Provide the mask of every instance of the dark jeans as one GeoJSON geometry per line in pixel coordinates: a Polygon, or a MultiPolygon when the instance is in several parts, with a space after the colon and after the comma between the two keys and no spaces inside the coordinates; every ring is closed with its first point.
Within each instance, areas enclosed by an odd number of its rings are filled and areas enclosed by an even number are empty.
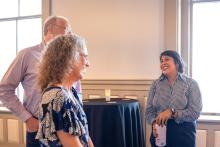
{"type": "Polygon", "coordinates": [[[26,132],[26,147],[40,147],[40,145],[39,140],[36,140],[35,137],[37,133],[38,132],[26,132]]]}
{"type": "MultiPolygon", "coordinates": [[[[167,139],[167,145],[164,147],[196,147],[196,122],[186,122],[178,124],[172,119],[169,119],[167,125],[167,136],[166,141],[167,139]]],[[[157,147],[155,144],[155,138],[151,132],[150,142],[152,147],[157,147]]]]}

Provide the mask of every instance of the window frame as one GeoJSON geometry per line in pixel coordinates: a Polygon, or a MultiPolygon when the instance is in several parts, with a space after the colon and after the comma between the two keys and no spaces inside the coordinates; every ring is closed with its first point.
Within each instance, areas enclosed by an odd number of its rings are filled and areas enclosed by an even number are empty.
{"type": "MultiPolygon", "coordinates": [[[[193,4],[197,3],[210,2],[220,2],[220,0],[183,0],[181,3],[181,22],[179,23],[183,24],[181,26],[181,51],[180,51],[185,63],[186,63],[185,72],[187,75],[192,76],[192,59],[193,55],[192,42],[192,35],[193,26],[192,28],[193,22],[193,4]]],[[[204,115],[215,116],[220,116],[220,111],[219,113],[211,112],[203,112],[200,114],[204,115]]]]}
{"type": "MultiPolygon", "coordinates": [[[[40,0],[42,1],[41,4],[42,5],[41,14],[37,15],[32,15],[22,16],[12,17],[4,18],[0,18],[0,22],[11,21],[15,21],[16,23],[16,48],[15,50],[17,55],[18,51],[18,21],[21,20],[30,19],[41,18],[42,20],[42,25],[43,27],[43,23],[46,18],[51,15],[51,12],[52,0],[40,0]]],[[[17,93],[17,95],[20,99],[21,94],[20,93],[19,86],[16,91],[17,93]]],[[[20,6],[20,0],[18,0],[18,10],[19,11],[20,6]]],[[[0,107],[4,107],[2,103],[0,103],[0,107]]],[[[18,12],[18,14],[20,13],[18,12]]]]}

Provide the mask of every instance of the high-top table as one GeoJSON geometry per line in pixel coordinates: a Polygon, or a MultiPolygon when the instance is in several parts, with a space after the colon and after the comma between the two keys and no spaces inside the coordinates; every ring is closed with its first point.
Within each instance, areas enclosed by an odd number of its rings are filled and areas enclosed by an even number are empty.
{"type": "Polygon", "coordinates": [[[89,128],[90,136],[95,146],[96,147],[145,147],[144,135],[143,130],[141,119],[139,102],[137,100],[120,98],[113,98],[110,102],[106,102],[105,99],[94,99],[84,100],[83,104],[84,110],[87,116],[89,128]]]}

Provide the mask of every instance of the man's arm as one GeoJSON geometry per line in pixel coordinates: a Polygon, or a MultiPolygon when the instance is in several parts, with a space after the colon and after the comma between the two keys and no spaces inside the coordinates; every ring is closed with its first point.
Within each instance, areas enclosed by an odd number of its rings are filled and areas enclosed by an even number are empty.
{"type": "Polygon", "coordinates": [[[10,66],[2,79],[0,83],[0,102],[1,100],[4,106],[5,106],[12,111],[12,113],[19,117],[21,120],[25,122],[26,120],[32,116],[24,107],[19,99],[16,94],[16,89],[21,81],[22,81],[25,75],[25,56],[23,53],[19,53],[10,66]]]}

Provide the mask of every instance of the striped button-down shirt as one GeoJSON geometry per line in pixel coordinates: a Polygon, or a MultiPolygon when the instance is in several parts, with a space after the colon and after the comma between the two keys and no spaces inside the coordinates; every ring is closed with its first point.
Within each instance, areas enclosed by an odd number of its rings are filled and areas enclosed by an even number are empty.
{"type": "Polygon", "coordinates": [[[197,120],[200,115],[200,113],[202,109],[202,104],[201,93],[198,85],[196,81],[191,78],[179,73],[178,77],[172,86],[170,86],[167,77],[163,75],[158,79],[153,82],[148,96],[148,99],[146,111],[146,116],[148,123],[152,124],[158,114],[169,108],[173,108],[177,111],[177,116],[174,120],[178,123],[185,122],[191,122],[197,120]]]}

